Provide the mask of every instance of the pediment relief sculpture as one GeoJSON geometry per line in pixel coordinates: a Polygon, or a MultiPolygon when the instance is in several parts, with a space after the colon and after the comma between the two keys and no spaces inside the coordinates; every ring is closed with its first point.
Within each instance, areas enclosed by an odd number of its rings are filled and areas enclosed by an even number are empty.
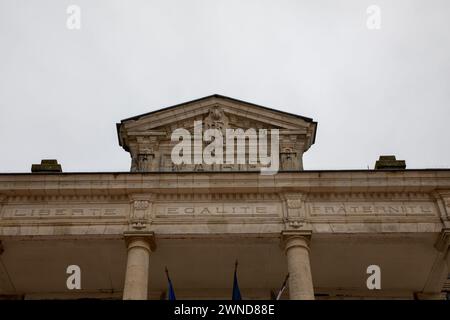
{"type": "MultiPolygon", "coordinates": [[[[218,171],[253,171],[262,169],[263,162],[254,161],[251,152],[267,151],[267,156],[273,156],[276,149],[276,156],[279,163],[279,170],[303,170],[302,158],[303,154],[314,143],[317,123],[308,118],[275,110],[219,95],[214,95],[204,98],[123,120],[117,126],[119,141],[120,145],[131,154],[131,171],[138,172],[218,171]],[[200,162],[195,160],[199,152],[205,157],[204,152],[210,152],[212,157],[219,158],[218,153],[227,152],[227,143],[237,142],[229,147],[234,149],[237,154],[244,149],[238,149],[239,141],[237,134],[244,134],[241,141],[245,142],[245,159],[236,161],[223,155],[223,161],[210,162],[206,161],[200,162]],[[192,143],[188,150],[192,155],[193,162],[180,162],[174,161],[172,152],[175,145],[186,138],[185,134],[190,134],[192,143]],[[182,132],[183,138],[178,140],[173,136],[177,130],[182,132]],[[207,146],[213,143],[217,144],[214,150],[207,146]],[[230,132],[237,135],[228,140],[230,132]],[[264,142],[268,145],[263,148],[260,142],[264,142]],[[201,149],[196,149],[197,144],[201,144],[201,149]],[[278,144],[273,144],[275,136],[278,144]],[[218,147],[219,141],[223,147],[218,147]],[[272,134],[276,130],[277,135],[272,134]]],[[[186,158],[186,147],[179,155],[186,158]]]]}

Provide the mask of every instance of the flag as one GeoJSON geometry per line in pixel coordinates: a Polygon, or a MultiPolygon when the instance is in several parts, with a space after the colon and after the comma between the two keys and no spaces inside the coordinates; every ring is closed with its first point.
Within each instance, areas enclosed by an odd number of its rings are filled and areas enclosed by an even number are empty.
{"type": "Polygon", "coordinates": [[[281,288],[279,291],[278,296],[277,294],[276,300],[280,300],[282,294],[287,286],[287,282],[289,277],[289,273],[288,273],[285,278],[281,288]]]}
{"type": "Polygon", "coordinates": [[[169,300],[173,301],[177,299],[176,298],[175,294],[171,280],[169,276],[169,273],[167,268],[166,266],[165,270],[168,282],[168,287],[169,285],[168,292],[168,300],[169,300]]]}
{"type": "Polygon", "coordinates": [[[234,276],[233,287],[232,296],[232,300],[242,300],[242,299],[238,283],[237,274],[237,269],[238,263],[236,259],[235,265],[234,276]]]}

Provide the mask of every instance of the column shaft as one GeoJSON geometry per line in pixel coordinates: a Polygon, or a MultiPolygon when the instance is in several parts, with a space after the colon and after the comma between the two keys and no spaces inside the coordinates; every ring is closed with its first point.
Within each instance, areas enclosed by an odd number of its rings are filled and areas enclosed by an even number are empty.
{"type": "Polygon", "coordinates": [[[302,236],[289,236],[286,240],[286,252],[289,276],[289,294],[291,300],[314,300],[314,292],[312,278],[309,255],[308,240],[302,236]]]}
{"type": "Polygon", "coordinates": [[[146,237],[133,236],[127,240],[128,246],[127,251],[128,249],[127,263],[123,296],[123,300],[146,300],[148,296],[149,260],[151,249],[151,245],[149,241],[146,237]]]}

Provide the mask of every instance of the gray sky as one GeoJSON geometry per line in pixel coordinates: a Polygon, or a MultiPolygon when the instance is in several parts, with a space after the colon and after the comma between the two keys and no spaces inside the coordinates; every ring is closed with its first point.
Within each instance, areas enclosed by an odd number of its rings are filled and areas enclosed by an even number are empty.
{"type": "Polygon", "coordinates": [[[125,118],[215,93],[310,117],[319,122],[316,143],[304,156],[304,169],[371,169],[380,154],[394,154],[407,161],[408,168],[450,167],[450,137],[448,125],[450,116],[450,0],[397,0],[381,1],[349,0],[282,1],[250,0],[159,1],[63,0],[0,0],[0,131],[1,141],[0,172],[29,172],[32,163],[38,163],[43,158],[57,158],[65,171],[129,171],[130,155],[118,146],[115,123],[125,118]],[[68,30],[66,8],[72,4],[81,7],[81,30],[68,30]],[[369,30],[366,25],[368,6],[373,4],[381,7],[381,30],[369,30]]]}

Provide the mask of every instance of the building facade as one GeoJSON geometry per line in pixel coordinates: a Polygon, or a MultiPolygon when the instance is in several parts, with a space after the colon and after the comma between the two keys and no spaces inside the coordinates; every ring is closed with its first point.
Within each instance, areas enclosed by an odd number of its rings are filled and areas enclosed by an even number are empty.
{"type": "MultiPolygon", "coordinates": [[[[62,172],[57,164],[48,161],[33,167],[32,173],[0,174],[0,299],[166,299],[167,282],[164,270],[168,267],[178,299],[230,299],[235,260],[239,260],[238,277],[243,299],[271,299],[277,294],[285,276],[289,273],[288,289],[282,293],[281,299],[444,299],[449,288],[450,196],[450,169],[409,170],[395,158],[381,158],[374,170],[308,171],[303,168],[302,156],[315,142],[317,123],[310,119],[222,96],[214,95],[124,120],[117,125],[119,143],[131,156],[130,172],[76,173],[62,172]],[[194,160],[208,148],[203,133],[209,129],[226,134],[228,129],[241,129],[248,134],[244,140],[249,144],[241,150],[246,157],[246,162],[201,163],[194,160]],[[263,174],[260,163],[250,161],[252,146],[263,135],[276,130],[279,166],[276,173],[263,174]],[[173,133],[179,128],[192,135],[192,163],[174,163],[173,156],[174,144],[173,133]],[[68,266],[78,266],[81,287],[70,288],[68,266]]],[[[270,151],[275,141],[272,135],[266,148],[270,151]]],[[[224,154],[230,142],[224,138],[224,154]]],[[[238,143],[232,149],[238,151],[238,143]]]]}

